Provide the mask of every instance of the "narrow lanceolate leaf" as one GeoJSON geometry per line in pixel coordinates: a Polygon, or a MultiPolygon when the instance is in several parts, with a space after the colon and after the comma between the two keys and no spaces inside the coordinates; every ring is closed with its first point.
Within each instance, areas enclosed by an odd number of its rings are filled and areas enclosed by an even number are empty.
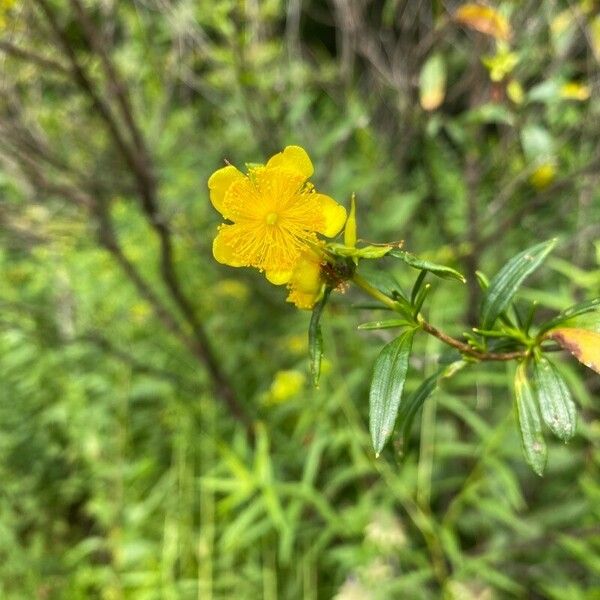
{"type": "MultiPolygon", "coordinates": [[[[544,324],[541,328],[542,332],[556,327],[560,325],[571,327],[579,326],[571,320],[577,317],[591,313],[590,319],[597,321],[598,332],[600,333],[600,298],[595,298],[574,305],[564,310],[551,320],[544,324]]],[[[596,330],[595,328],[586,326],[580,328],[596,330]]]]}
{"type": "Polygon", "coordinates": [[[491,330],[495,321],[508,307],[518,289],[527,276],[537,269],[555,245],[557,240],[553,239],[532,247],[513,257],[496,275],[490,282],[482,303],[481,314],[482,329],[491,330]]]}
{"type": "Polygon", "coordinates": [[[401,403],[397,417],[397,424],[400,430],[399,439],[402,445],[402,450],[406,450],[406,445],[415,416],[424,403],[436,390],[440,381],[452,377],[468,364],[465,360],[459,359],[441,368],[435,373],[429,377],[411,394],[401,403]]]}
{"type": "Polygon", "coordinates": [[[535,361],[533,367],[533,379],[535,391],[539,402],[542,418],[547,427],[558,437],[564,441],[571,439],[575,433],[576,425],[576,408],[566,383],[554,365],[544,356],[535,361]]]}
{"type": "Polygon", "coordinates": [[[375,364],[369,399],[369,413],[371,437],[376,456],[380,453],[393,430],[401,399],[408,368],[408,362],[411,350],[414,333],[414,328],[404,332],[397,338],[385,346],[380,353],[375,364]]]}
{"type": "Polygon", "coordinates": [[[453,279],[465,283],[466,281],[465,277],[460,273],[454,269],[425,260],[421,259],[414,255],[406,251],[398,249],[394,249],[389,252],[389,255],[398,258],[413,268],[428,271],[437,276],[444,279],[453,279]]]}
{"type": "Polygon", "coordinates": [[[526,362],[522,362],[517,368],[514,384],[516,405],[524,455],[528,463],[539,477],[543,475],[547,458],[547,449],[542,431],[542,424],[537,403],[532,386],[527,377],[527,369],[526,362]]]}
{"type": "Polygon", "coordinates": [[[357,256],[361,258],[373,259],[377,259],[382,257],[391,252],[392,246],[371,246],[366,246],[359,249],[357,256]]]}
{"type": "Polygon", "coordinates": [[[589,368],[600,374],[600,332],[592,331],[586,329],[565,327],[560,327],[551,330],[546,333],[544,338],[554,340],[562,347],[567,350],[580,362],[589,368]]]}
{"type": "Polygon", "coordinates": [[[423,109],[427,111],[432,111],[438,108],[442,103],[444,99],[446,91],[446,70],[444,60],[441,53],[437,53],[430,56],[421,69],[419,80],[420,96],[420,103],[423,109]]]}
{"type": "Polygon", "coordinates": [[[440,371],[429,377],[411,394],[402,403],[397,416],[397,421],[400,432],[399,438],[404,451],[406,449],[406,445],[414,419],[418,411],[427,399],[435,391],[440,375],[440,371]]]}
{"type": "Polygon", "coordinates": [[[410,322],[405,319],[387,319],[389,320],[384,320],[368,322],[360,324],[356,327],[360,330],[375,330],[392,328],[405,327],[410,326],[415,324],[410,322]]]}
{"type": "Polygon", "coordinates": [[[331,289],[327,288],[322,298],[316,305],[313,310],[309,327],[309,351],[310,367],[313,385],[317,388],[320,378],[321,362],[323,351],[323,346],[322,333],[320,325],[320,319],[331,289]]]}

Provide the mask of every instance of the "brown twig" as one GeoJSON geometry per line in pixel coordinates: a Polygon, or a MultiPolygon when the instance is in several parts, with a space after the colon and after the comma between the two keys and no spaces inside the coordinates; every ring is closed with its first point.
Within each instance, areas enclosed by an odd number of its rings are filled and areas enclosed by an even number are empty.
{"type": "Polygon", "coordinates": [[[38,54],[28,49],[17,46],[5,40],[0,40],[0,51],[10,55],[15,58],[38,65],[44,69],[55,71],[63,75],[69,74],[69,69],[57,61],[38,54]]]}
{"type": "Polygon", "coordinates": [[[440,330],[421,318],[419,321],[421,328],[424,331],[435,337],[444,343],[458,350],[462,353],[482,361],[506,361],[522,359],[527,356],[527,351],[523,350],[499,353],[478,351],[467,344],[452,337],[440,330]]]}
{"type": "MultiPolygon", "coordinates": [[[[100,39],[94,34],[93,26],[85,14],[83,6],[72,0],[84,33],[88,38],[89,45],[99,54],[106,73],[116,94],[122,115],[128,127],[135,147],[131,147],[127,138],[121,133],[120,124],[111,105],[96,88],[80,62],[68,37],[59,24],[53,9],[47,0],[35,0],[43,13],[55,37],[68,58],[75,81],[89,98],[98,114],[105,124],[111,137],[133,176],[143,212],[157,235],[160,243],[160,273],[165,284],[180,312],[192,329],[194,338],[190,341],[186,334],[186,344],[193,354],[208,370],[216,393],[226,404],[235,417],[248,425],[248,420],[212,348],[207,335],[192,306],[180,286],[174,265],[172,238],[166,223],[159,210],[156,194],[156,182],[149,157],[140,132],[135,123],[125,89],[104,49],[99,50],[102,44],[100,39]]],[[[101,243],[111,252],[126,274],[134,283],[140,292],[157,300],[156,295],[121,251],[115,236],[109,233],[107,214],[96,213],[100,219],[101,243]]],[[[158,302],[156,307],[161,320],[173,331],[181,329],[178,323],[158,302]]]]}
{"type": "MultiPolygon", "coordinates": [[[[467,344],[456,339],[438,329],[429,323],[419,314],[416,323],[422,330],[440,340],[445,344],[458,350],[464,354],[481,361],[504,361],[517,360],[527,356],[527,350],[522,350],[497,353],[480,351],[473,348],[467,344]]],[[[398,303],[375,288],[359,275],[355,274],[351,280],[369,295],[389,308],[397,312],[399,307],[398,303]]]]}

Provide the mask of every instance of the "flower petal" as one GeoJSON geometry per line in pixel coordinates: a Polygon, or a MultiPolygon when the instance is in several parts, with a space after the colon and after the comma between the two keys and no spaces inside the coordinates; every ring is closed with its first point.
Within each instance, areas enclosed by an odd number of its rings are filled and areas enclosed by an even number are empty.
{"type": "Polygon", "coordinates": [[[282,167],[301,174],[306,180],[312,175],[314,171],[313,165],[308,155],[304,149],[299,146],[287,146],[283,151],[270,158],[266,165],[268,167],[282,167]]]}
{"type": "Polygon", "coordinates": [[[278,271],[272,270],[270,271],[266,271],[265,274],[266,277],[269,282],[275,285],[282,285],[288,283],[292,275],[292,271],[278,271]]]}
{"type": "Polygon", "coordinates": [[[294,304],[301,309],[311,309],[314,305],[321,294],[323,283],[321,276],[321,256],[312,250],[308,250],[300,257],[294,268],[289,284],[290,292],[288,296],[287,301],[294,304]]]}
{"type": "Polygon", "coordinates": [[[244,177],[242,173],[238,169],[231,165],[227,165],[227,166],[217,170],[211,176],[208,181],[208,185],[210,192],[210,199],[215,209],[226,217],[226,216],[223,212],[223,201],[226,193],[232,183],[237,180],[244,177]]]}
{"type": "Polygon", "coordinates": [[[297,290],[291,290],[287,298],[287,302],[293,303],[297,308],[305,310],[309,310],[313,308],[319,298],[320,293],[307,293],[301,292],[297,290]]]}
{"type": "Polygon", "coordinates": [[[322,228],[318,230],[318,232],[328,237],[332,237],[338,234],[342,228],[346,220],[346,209],[332,198],[323,194],[316,193],[315,198],[319,203],[324,219],[324,223],[322,228]]]}
{"type": "Polygon", "coordinates": [[[243,261],[240,260],[235,251],[234,248],[236,238],[235,225],[221,225],[219,228],[218,233],[213,242],[213,256],[219,263],[234,267],[238,267],[245,266],[243,261]]]}

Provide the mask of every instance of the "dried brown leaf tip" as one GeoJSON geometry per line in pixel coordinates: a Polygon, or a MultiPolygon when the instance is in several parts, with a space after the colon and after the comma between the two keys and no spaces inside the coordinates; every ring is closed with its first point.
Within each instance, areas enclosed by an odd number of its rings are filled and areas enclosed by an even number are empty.
{"type": "Polygon", "coordinates": [[[584,329],[563,327],[550,330],[545,336],[546,339],[551,339],[555,341],[562,347],[567,350],[584,365],[600,374],[600,333],[584,329]]]}

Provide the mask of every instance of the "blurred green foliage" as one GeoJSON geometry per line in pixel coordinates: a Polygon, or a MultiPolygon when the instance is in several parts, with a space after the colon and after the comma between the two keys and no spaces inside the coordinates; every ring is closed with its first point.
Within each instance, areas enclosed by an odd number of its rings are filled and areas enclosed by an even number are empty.
{"type": "MultiPolygon", "coordinates": [[[[375,242],[403,240],[406,249],[465,272],[469,283],[437,281],[428,319],[457,334],[473,321],[480,299],[475,270],[492,274],[511,256],[536,242],[559,235],[560,248],[520,294],[548,314],[600,292],[599,98],[600,12],[595,2],[504,0],[494,4],[513,29],[509,41],[499,41],[451,18],[459,3],[403,0],[173,1],[34,0],[2,3],[0,16],[3,83],[0,100],[0,596],[5,599],[350,598],[512,598],[591,599],[600,597],[598,377],[572,361],[559,362],[581,412],[577,432],[569,446],[551,439],[549,467],[542,480],[522,460],[511,396],[514,365],[472,365],[444,384],[426,403],[403,456],[392,444],[375,461],[367,426],[368,389],[373,359],[392,332],[356,331],[356,324],[381,317],[376,311],[350,308],[360,296],[336,294],[322,319],[325,355],[319,390],[310,387],[306,339],[309,316],[284,303],[284,293],[250,271],[222,268],[212,260],[210,246],[219,218],[208,202],[206,178],[227,159],[236,165],[259,161],[291,142],[310,151],[319,188],[347,205],[352,191],[358,195],[360,237],[375,242]],[[161,214],[152,218],[143,202],[143,177],[134,173],[92,94],[109,106],[128,147],[136,146],[103,55],[107,56],[127,92],[132,116],[143,136],[161,214]],[[166,223],[172,250],[171,268],[192,312],[187,315],[165,276],[159,223],[166,223]],[[217,371],[224,375],[251,425],[231,415],[217,371]],[[193,326],[198,319],[219,367],[211,369],[193,348],[203,336],[193,326]],[[108,230],[120,242],[121,258],[106,236],[108,230]],[[87,76],[88,89],[74,70],[73,59],[87,76]],[[167,326],[161,307],[176,321],[167,326]]],[[[437,369],[438,341],[417,339],[405,388],[410,392],[437,369]]],[[[390,260],[390,271],[405,288],[415,276],[403,262],[390,260]]]]}

